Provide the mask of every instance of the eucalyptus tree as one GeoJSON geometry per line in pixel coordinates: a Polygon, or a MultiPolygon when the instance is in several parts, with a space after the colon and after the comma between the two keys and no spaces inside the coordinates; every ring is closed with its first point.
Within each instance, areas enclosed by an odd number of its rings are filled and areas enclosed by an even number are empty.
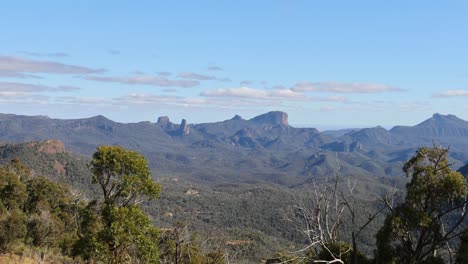
{"type": "Polygon", "coordinates": [[[440,147],[427,148],[423,147],[418,150],[415,155],[404,164],[403,170],[411,180],[406,186],[406,196],[403,203],[395,207],[389,206],[390,212],[377,235],[377,254],[376,259],[377,263],[405,263],[409,264],[424,263],[444,263],[444,259],[437,252],[443,250],[448,254],[449,261],[453,262],[452,250],[450,242],[460,236],[463,230],[463,225],[466,217],[467,197],[467,180],[458,172],[451,170],[448,158],[448,149],[440,147]]]}

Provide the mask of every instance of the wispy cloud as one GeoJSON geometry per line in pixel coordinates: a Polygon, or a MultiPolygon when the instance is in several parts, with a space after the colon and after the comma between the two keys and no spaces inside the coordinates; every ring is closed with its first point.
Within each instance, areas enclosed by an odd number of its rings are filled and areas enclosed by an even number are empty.
{"type": "Polygon", "coordinates": [[[108,49],[108,53],[112,55],[119,55],[122,53],[118,50],[114,49],[110,49],[109,51],[108,49]]]}
{"type": "Polygon", "coordinates": [[[111,77],[97,76],[81,76],[82,79],[93,81],[104,82],[117,83],[135,85],[146,85],[164,87],[193,87],[199,85],[199,82],[195,80],[171,80],[164,77],[158,76],[140,75],[135,76],[115,76],[111,77]]]}
{"type": "Polygon", "coordinates": [[[447,91],[443,91],[434,95],[434,97],[467,97],[468,95],[468,90],[445,90],[447,91]]]}
{"type": "Polygon", "coordinates": [[[211,80],[215,80],[224,82],[228,82],[232,81],[228,78],[220,78],[215,76],[207,75],[200,74],[191,72],[182,72],[177,75],[178,78],[187,79],[197,80],[202,81],[211,80]]]}
{"type": "Polygon", "coordinates": [[[163,89],[163,92],[167,92],[172,93],[179,91],[178,90],[173,88],[169,88],[167,89],[163,89]]]}
{"type": "Polygon", "coordinates": [[[223,68],[216,66],[213,66],[206,68],[210,71],[223,71],[223,68]]]}
{"type": "Polygon", "coordinates": [[[303,101],[304,97],[303,93],[297,92],[290,89],[279,89],[269,90],[257,89],[246,87],[242,87],[238,88],[218,89],[204,91],[200,94],[201,96],[212,97],[246,98],[257,99],[299,99],[303,101]]]}
{"type": "Polygon", "coordinates": [[[340,93],[371,93],[394,92],[400,92],[404,91],[402,89],[382,84],[362,83],[352,83],[330,82],[303,82],[295,84],[291,89],[298,92],[317,92],[340,93]]]}
{"type": "Polygon", "coordinates": [[[18,72],[4,71],[0,71],[0,77],[3,78],[17,78],[24,79],[28,78],[41,79],[41,77],[35,75],[22,73],[18,72]]]}
{"type": "Polygon", "coordinates": [[[255,81],[248,80],[244,80],[240,82],[240,86],[248,86],[253,84],[254,82],[255,81]]]}
{"type": "Polygon", "coordinates": [[[178,78],[190,79],[199,80],[215,80],[216,78],[215,76],[211,76],[199,74],[191,72],[182,72],[177,75],[178,78]]]}
{"type": "Polygon", "coordinates": [[[38,60],[31,60],[17,57],[7,56],[0,56],[0,72],[13,74],[32,73],[42,73],[65,74],[83,74],[100,73],[104,71],[103,69],[96,69],[85,67],[66,64],[59,63],[50,61],[38,60]]]}
{"type": "Polygon", "coordinates": [[[113,105],[177,105],[199,105],[201,106],[207,103],[207,100],[203,98],[195,98],[175,96],[148,94],[132,93],[121,97],[113,98],[82,97],[62,97],[62,99],[65,103],[82,104],[90,104],[113,105]]]}
{"type": "Polygon", "coordinates": [[[35,104],[49,104],[53,98],[49,93],[66,92],[72,92],[80,89],[79,88],[70,86],[51,86],[31,84],[12,82],[0,82],[0,102],[9,104],[13,103],[24,104],[22,103],[35,104]]]}
{"type": "Polygon", "coordinates": [[[218,89],[202,91],[199,96],[218,99],[222,98],[232,100],[236,99],[240,101],[250,102],[259,105],[266,104],[264,105],[281,102],[297,102],[301,101],[306,102],[324,102],[347,103],[347,99],[342,96],[313,97],[311,97],[302,92],[298,92],[287,88],[265,89],[258,89],[247,87],[241,87],[237,88],[218,89]]]}
{"type": "Polygon", "coordinates": [[[60,52],[42,53],[38,52],[24,51],[19,51],[19,53],[29,56],[40,57],[48,57],[57,58],[68,57],[69,55],[68,53],[60,52]]]}
{"type": "Polygon", "coordinates": [[[72,86],[57,86],[55,87],[43,85],[30,84],[14,82],[0,82],[0,91],[2,92],[6,92],[27,93],[50,92],[70,92],[80,90],[80,88],[72,86]]]}
{"type": "Polygon", "coordinates": [[[167,77],[172,75],[172,73],[168,72],[157,72],[158,75],[161,76],[167,77]]]}

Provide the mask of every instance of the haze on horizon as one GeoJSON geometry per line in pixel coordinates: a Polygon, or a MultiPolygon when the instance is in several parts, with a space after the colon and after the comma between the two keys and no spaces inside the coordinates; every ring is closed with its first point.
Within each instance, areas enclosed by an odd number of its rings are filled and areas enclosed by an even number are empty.
{"type": "Polygon", "coordinates": [[[437,113],[453,114],[468,121],[468,36],[466,32],[468,5],[466,1],[431,2],[425,1],[399,1],[385,2],[365,1],[340,2],[290,1],[226,1],[168,2],[141,1],[137,3],[108,1],[82,1],[73,3],[60,1],[7,1],[2,7],[0,22],[4,30],[0,47],[0,112],[30,115],[45,115],[56,118],[78,118],[101,115],[120,122],[155,121],[158,116],[166,115],[176,122],[183,118],[192,123],[212,122],[229,119],[238,114],[247,119],[272,110],[288,112],[291,124],[329,128],[414,125],[437,113]]]}

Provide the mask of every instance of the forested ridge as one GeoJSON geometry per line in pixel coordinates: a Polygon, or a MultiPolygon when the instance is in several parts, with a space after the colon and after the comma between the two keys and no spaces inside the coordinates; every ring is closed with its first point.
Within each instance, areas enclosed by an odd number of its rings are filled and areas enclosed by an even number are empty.
{"type": "Polygon", "coordinates": [[[154,183],[146,160],[140,154],[118,147],[99,147],[90,160],[66,151],[58,140],[17,144],[7,144],[0,147],[3,166],[0,171],[1,217],[0,241],[3,260],[23,259],[53,263],[248,263],[409,263],[466,263],[466,219],[463,210],[466,206],[466,180],[461,174],[450,169],[448,157],[449,150],[441,147],[420,148],[402,169],[407,176],[406,187],[399,181],[392,182],[402,189],[390,188],[388,184],[363,182],[360,178],[343,176],[337,171],[322,179],[292,188],[284,188],[273,185],[261,185],[223,184],[211,187],[190,183],[176,177],[165,177],[154,183]]]}

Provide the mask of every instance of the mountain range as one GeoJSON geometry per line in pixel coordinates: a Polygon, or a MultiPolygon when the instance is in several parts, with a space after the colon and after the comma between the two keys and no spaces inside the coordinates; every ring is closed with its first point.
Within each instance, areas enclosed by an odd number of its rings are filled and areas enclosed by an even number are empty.
{"type": "Polygon", "coordinates": [[[401,164],[412,155],[418,147],[436,144],[450,147],[451,159],[456,170],[468,161],[468,122],[453,115],[435,114],[430,118],[414,126],[396,126],[389,130],[379,127],[321,132],[314,128],[297,128],[289,125],[287,113],[274,111],[247,120],[237,115],[228,120],[212,123],[190,124],[185,119],[175,124],[166,116],[157,118],[154,122],[144,122],[124,124],[112,121],[103,116],[80,119],[54,119],[43,116],[26,116],[7,114],[0,114],[0,141],[13,143],[53,139],[61,140],[68,149],[89,157],[98,145],[118,145],[141,152],[145,155],[156,175],[174,175],[195,181],[208,183],[235,182],[253,183],[258,182],[271,182],[289,186],[304,183],[312,178],[330,175],[339,170],[341,174],[376,178],[402,176],[401,164]]]}

